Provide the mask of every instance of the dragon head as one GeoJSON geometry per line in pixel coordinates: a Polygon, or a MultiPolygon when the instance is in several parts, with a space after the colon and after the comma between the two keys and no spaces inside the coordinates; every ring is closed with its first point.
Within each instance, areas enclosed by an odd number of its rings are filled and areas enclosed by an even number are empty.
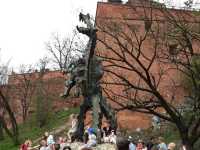
{"type": "Polygon", "coordinates": [[[86,35],[90,37],[94,35],[95,33],[96,35],[97,30],[94,26],[91,21],[90,15],[88,14],[84,15],[86,14],[80,13],[79,16],[79,21],[84,23],[85,25],[86,23],[86,27],[81,27],[77,26],[77,28],[78,32],[86,35]]]}

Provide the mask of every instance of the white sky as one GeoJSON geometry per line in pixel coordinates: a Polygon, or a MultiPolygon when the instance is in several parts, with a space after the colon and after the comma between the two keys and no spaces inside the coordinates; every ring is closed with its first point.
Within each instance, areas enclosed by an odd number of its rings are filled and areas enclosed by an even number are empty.
{"type": "Polygon", "coordinates": [[[80,11],[92,13],[90,14],[95,15],[97,0],[0,0],[0,39],[1,57],[4,62],[11,59],[10,66],[17,67],[21,64],[32,64],[36,63],[39,59],[45,55],[46,51],[45,46],[45,42],[49,41],[52,34],[57,32],[65,36],[69,35],[78,23],[78,15],[80,11]]]}
{"type": "MultiPolygon", "coordinates": [[[[11,59],[10,66],[16,68],[21,64],[34,64],[47,53],[45,46],[45,42],[49,41],[52,34],[57,32],[64,36],[69,36],[72,31],[78,23],[78,15],[80,11],[89,13],[95,16],[96,8],[97,1],[103,1],[101,0],[0,0],[0,37],[1,59],[5,62],[11,59]]],[[[180,5],[184,0],[172,0],[176,4],[180,5]]]]}

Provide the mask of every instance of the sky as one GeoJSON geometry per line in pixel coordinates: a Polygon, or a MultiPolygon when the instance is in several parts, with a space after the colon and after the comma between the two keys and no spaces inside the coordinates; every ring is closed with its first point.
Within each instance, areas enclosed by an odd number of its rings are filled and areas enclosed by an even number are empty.
{"type": "MultiPolygon", "coordinates": [[[[57,33],[64,37],[70,36],[72,33],[72,31],[78,23],[78,16],[79,12],[89,13],[95,16],[97,1],[106,1],[104,0],[0,0],[0,56],[0,60],[4,62],[10,61],[10,66],[16,69],[22,64],[35,64],[40,58],[44,57],[47,53],[45,45],[45,42],[48,42],[52,36],[53,33],[57,33]]],[[[184,0],[172,0],[174,5],[181,5],[184,0]]]]}
{"type": "Polygon", "coordinates": [[[10,60],[10,66],[17,68],[21,64],[34,64],[47,53],[45,45],[45,42],[49,41],[53,33],[57,33],[63,36],[70,36],[73,30],[78,23],[78,15],[80,11],[84,12],[88,12],[95,16],[97,0],[0,0],[0,37],[1,59],[4,63],[5,62],[10,60]]]}

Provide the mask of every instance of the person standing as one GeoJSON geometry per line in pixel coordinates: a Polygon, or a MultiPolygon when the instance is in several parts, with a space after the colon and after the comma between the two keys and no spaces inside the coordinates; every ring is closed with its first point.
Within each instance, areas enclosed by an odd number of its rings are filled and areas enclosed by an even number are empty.
{"type": "Polygon", "coordinates": [[[88,139],[87,143],[83,145],[80,147],[79,146],[79,150],[81,150],[85,148],[86,150],[86,148],[90,149],[94,146],[96,146],[97,142],[97,138],[94,131],[94,128],[89,128],[88,131],[88,139]]]}
{"type": "Polygon", "coordinates": [[[133,139],[130,135],[128,138],[129,144],[129,150],[136,150],[136,147],[133,141],[133,139]]]}
{"type": "Polygon", "coordinates": [[[152,149],[154,146],[154,138],[152,136],[147,143],[146,146],[147,146],[147,150],[152,150],[152,149]]]}
{"type": "Polygon", "coordinates": [[[115,144],[117,143],[117,135],[116,137],[115,132],[116,131],[112,130],[110,135],[109,138],[109,142],[115,144]]]}
{"type": "Polygon", "coordinates": [[[78,122],[77,115],[73,114],[70,116],[71,120],[71,127],[68,132],[67,135],[70,142],[72,142],[72,136],[76,131],[78,126],[78,122]]]}
{"type": "Polygon", "coordinates": [[[47,144],[46,139],[45,141],[44,139],[40,141],[40,149],[38,150],[47,150],[47,144]]]}
{"type": "Polygon", "coordinates": [[[167,146],[164,142],[164,138],[163,137],[159,137],[158,140],[159,144],[158,145],[158,150],[168,150],[167,147],[167,146]]]}
{"type": "Polygon", "coordinates": [[[147,148],[144,143],[141,139],[139,139],[136,147],[136,150],[147,150],[147,148]]]}
{"type": "Polygon", "coordinates": [[[47,139],[47,149],[50,150],[55,150],[55,143],[53,135],[49,135],[47,139]]]}
{"type": "Polygon", "coordinates": [[[26,140],[20,147],[20,150],[30,150],[31,148],[32,142],[30,140],[26,140]]]}
{"type": "Polygon", "coordinates": [[[168,150],[175,150],[176,146],[176,144],[172,142],[168,144],[168,150]]]}

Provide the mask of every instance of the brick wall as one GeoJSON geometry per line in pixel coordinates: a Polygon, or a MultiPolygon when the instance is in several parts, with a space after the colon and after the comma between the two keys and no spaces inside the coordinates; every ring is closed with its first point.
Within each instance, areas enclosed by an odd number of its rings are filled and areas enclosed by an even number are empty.
{"type": "MultiPolygon", "coordinates": [[[[130,0],[127,4],[103,3],[99,2],[97,6],[96,20],[96,24],[99,29],[98,36],[99,39],[104,40],[109,44],[109,46],[115,49],[118,49],[118,52],[121,53],[120,49],[111,37],[101,31],[101,27],[108,25],[109,27],[109,22],[112,22],[111,26],[116,24],[119,25],[125,34],[129,35],[132,33],[127,28],[123,26],[123,23],[127,23],[136,26],[138,30],[137,35],[139,37],[144,34],[145,27],[144,26],[144,17],[149,17],[152,12],[152,18],[153,22],[159,22],[162,27],[160,32],[164,34],[166,32],[167,24],[167,20],[164,13],[160,9],[152,7],[152,5],[138,5],[138,1],[134,0],[130,0]]],[[[175,92],[175,99],[178,100],[174,102],[174,105],[179,103],[183,100],[185,91],[181,85],[180,80],[181,82],[181,76],[176,70],[168,71],[168,75],[162,78],[162,84],[160,84],[159,89],[160,93],[162,94],[164,98],[169,99],[172,97],[172,93],[175,92]],[[173,89],[174,83],[177,89],[173,89]],[[171,82],[172,77],[175,83],[171,82]]],[[[119,112],[118,116],[119,126],[125,128],[131,129],[140,128],[148,128],[151,124],[151,118],[152,116],[139,113],[135,113],[127,111],[119,112]]],[[[162,70],[160,69],[166,70],[173,66],[171,65],[162,63],[155,61],[151,68],[150,72],[154,75],[156,80],[158,79],[158,73],[162,70]]],[[[194,16],[192,12],[187,11],[183,10],[169,9],[170,12],[175,18],[180,19],[184,11],[184,19],[190,22],[194,16]]],[[[100,42],[98,40],[97,45],[97,50],[100,55],[104,57],[108,57],[117,58],[116,54],[112,52],[107,48],[100,42]]],[[[142,46],[143,52],[146,56],[151,58],[153,53],[152,45],[152,41],[149,36],[142,46]]],[[[133,81],[133,82],[138,80],[136,75],[125,70],[117,68],[117,69],[113,67],[111,70],[118,74],[122,74],[129,77],[127,78],[133,81]]],[[[120,94],[124,94],[122,87],[114,85],[106,85],[106,88],[110,88],[113,91],[120,94]]],[[[106,74],[105,72],[104,76],[104,80],[109,81],[113,80],[114,76],[106,74]]],[[[113,107],[118,107],[117,105],[111,102],[113,107]]],[[[104,61],[104,66],[108,65],[108,63],[104,61]]],[[[196,45],[194,42],[194,48],[197,49],[196,45]]],[[[141,91],[140,95],[143,96],[143,94],[141,91]]],[[[128,60],[132,59],[127,57],[128,60]]],[[[144,2],[148,2],[146,4],[149,2],[144,0],[144,2]]],[[[196,19],[199,20],[198,16],[196,19]]]]}
{"type": "MultiPolygon", "coordinates": [[[[38,72],[32,72],[34,73],[24,74],[13,74],[9,76],[9,81],[7,86],[6,86],[9,99],[12,109],[15,113],[18,123],[22,122],[22,109],[21,100],[23,96],[22,92],[24,92],[25,85],[24,84],[24,75],[28,81],[30,78],[30,80],[34,87],[32,88],[33,92],[31,96],[31,104],[29,110],[29,115],[35,112],[36,110],[35,104],[36,102],[36,94],[37,94],[36,90],[39,74],[38,72]]],[[[64,89],[64,82],[66,78],[60,71],[46,71],[42,79],[44,88],[48,98],[47,100],[50,100],[52,103],[52,110],[54,111],[58,111],[66,107],[71,108],[69,107],[74,107],[80,104],[80,98],[75,98],[71,96],[70,97],[65,99],[61,98],[60,99],[60,94],[63,93],[64,89]]],[[[31,92],[28,92],[30,96],[31,92]]],[[[28,95],[28,99],[30,99],[30,98],[28,95]]],[[[73,95],[73,90],[72,93],[73,95]]]]}

